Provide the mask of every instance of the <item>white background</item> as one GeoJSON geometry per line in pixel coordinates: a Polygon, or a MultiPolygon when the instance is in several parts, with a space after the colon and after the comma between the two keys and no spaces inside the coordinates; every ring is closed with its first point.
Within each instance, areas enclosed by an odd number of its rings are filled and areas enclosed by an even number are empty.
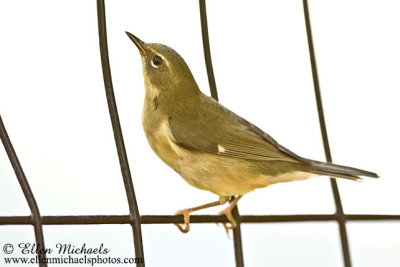
{"type": "MultiPolygon", "coordinates": [[[[106,103],[98,44],[96,1],[29,1],[0,1],[0,112],[43,215],[128,214],[128,208],[106,103]]],[[[338,181],[345,213],[400,214],[400,202],[397,152],[400,148],[399,136],[400,38],[400,3],[394,0],[370,1],[353,0],[317,1],[309,2],[321,88],[333,161],[376,172],[382,177],[377,180],[368,179],[363,182],[338,181]]],[[[207,6],[211,51],[220,102],[266,131],[282,144],[300,155],[318,160],[324,160],[309,59],[302,5],[302,1],[286,0],[282,1],[208,1],[207,6]]],[[[142,215],[171,214],[180,209],[216,200],[216,195],[190,187],[173,171],[157,158],[148,145],[141,128],[141,111],[144,89],[139,52],[123,31],[130,31],[145,41],[167,44],[180,53],[189,65],[202,91],[209,94],[202,44],[198,1],[121,1],[106,1],[109,51],[114,88],[139,208],[142,215]]],[[[337,223],[331,222],[242,225],[243,245],[246,266],[343,266],[337,223]]],[[[193,224],[190,233],[183,235],[172,225],[142,225],[146,266],[234,266],[233,240],[214,224],[193,224]]],[[[241,214],[329,214],[335,211],[329,180],[324,177],[300,182],[274,185],[247,195],[238,203],[241,214]]],[[[400,222],[350,222],[348,229],[353,266],[400,266],[400,222]]],[[[44,226],[46,246],[51,247],[60,242],[79,246],[85,242],[94,248],[103,242],[114,257],[133,257],[132,231],[128,225],[44,226]]],[[[2,145],[0,151],[0,216],[29,215],[29,210],[2,145]]],[[[5,243],[33,242],[33,231],[31,226],[0,226],[0,248],[5,243]]],[[[204,210],[197,214],[216,214],[221,208],[204,210]]]]}

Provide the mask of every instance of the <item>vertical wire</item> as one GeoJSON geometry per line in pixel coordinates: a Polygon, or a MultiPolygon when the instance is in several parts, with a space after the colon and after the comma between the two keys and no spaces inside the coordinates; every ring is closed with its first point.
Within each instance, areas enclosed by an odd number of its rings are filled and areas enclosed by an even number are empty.
{"type": "MultiPolygon", "coordinates": [[[[327,162],[332,162],[332,160],[326,126],[323,108],[318,76],[317,66],[315,56],[309,11],[308,4],[308,0],[303,0],[304,13],[310,57],[314,87],[317,106],[319,118],[321,133],[323,141],[324,149],[327,162]]],[[[343,256],[345,267],[351,267],[351,263],[348,240],[346,226],[346,220],[344,214],[341,200],[336,180],[331,178],[331,185],[336,207],[336,216],[339,226],[343,256]]]]}
{"type": "Polygon", "coordinates": [[[215,79],[212,63],[211,56],[209,40],[207,19],[206,6],[205,0],[199,0],[200,9],[201,25],[202,33],[203,45],[204,55],[209,83],[210,88],[211,96],[218,101],[218,97],[215,79]]]}
{"type": "Polygon", "coordinates": [[[40,267],[47,267],[46,258],[46,254],[38,252],[41,249],[45,250],[45,246],[43,233],[42,220],[37,203],[23,170],[12,144],[2,120],[0,115],[0,137],[2,141],[17,178],[30,209],[31,213],[31,224],[33,224],[35,236],[35,242],[38,249],[37,254],[39,262],[38,263],[40,267]]]}
{"type": "Polygon", "coordinates": [[[234,209],[232,210],[232,214],[237,224],[237,227],[233,229],[234,246],[236,266],[239,267],[243,267],[244,265],[243,251],[242,247],[241,230],[241,219],[237,205],[236,205],[234,209]]]}
{"type": "MultiPolygon", "coordinates": [[[[211,96],[218,101],[218,97],[215,79],[212,63],[210,49],[207,18],[206,5],[205,0],[199,0],[200,12],[201,23],[202,35],[204,54],[211,95],[211,96]]],[[[241,231],[240,216],[237,205],[232,211],[232,215],[237,223],[237,227],[233,230],[234,244],[236,267],[244,267],[243,251],[242,246],[241,231]]]]}
{"type": "MultiPolygon", "coordinates": [[[[133,186],[132,179],[125,147],[120,123],[113,89],[110,66],[108,52],[105,11],[104,0],[98,0],[97,3],[99,40],[104,82],[108,106],[113,129],[115,142],[117,149],[120,165],[130,210],[130,219],[133,233],[135,252],[135,257],[144,259],[140,216],[133,186]]],[[[144,266],[144,262],[142,263],[138,263],[137,266],[144,266]]]]}

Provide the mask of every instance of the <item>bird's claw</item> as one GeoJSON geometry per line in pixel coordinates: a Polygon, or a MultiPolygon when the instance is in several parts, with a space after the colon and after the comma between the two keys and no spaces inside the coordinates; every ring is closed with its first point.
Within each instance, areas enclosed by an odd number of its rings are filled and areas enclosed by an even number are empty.
{"type": "Polygon", "coordinates": [[[188,233],[190,229],[190,216],[191,210],[189,209],[185,209],[176,212],[176,215],[183,215],[184,219],[184,224],[182,225],[178,223],[175,224],[182,233],[188,233]]]}
{"type": "Polygon", "coordinates": [[[228,223],[223,223],[223,226],[227,234],[229,234],[229,230],[237,227],[237,224],[232,214],[232,209],[235,207],[230,205],[219,213],[219,214],[224,215],[226,216],[230,224],[230,226],[229,227],[228,223]]]}

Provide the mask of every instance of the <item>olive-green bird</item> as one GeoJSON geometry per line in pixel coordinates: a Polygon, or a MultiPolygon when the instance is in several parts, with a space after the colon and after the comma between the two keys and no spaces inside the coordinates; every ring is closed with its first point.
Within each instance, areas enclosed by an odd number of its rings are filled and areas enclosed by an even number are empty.
{"type": "Polygon", "coordinates": [[[219,196],[219,200],[211,203],[176,212],[184,216],[185,226],[177,225],[182,232],[189,232],[189,217],[191,212],[201,209],[223,204],[235,197],[228,207],[220,213],[226,215],[231,224],[231,228],[236,227],[236,223],[232,216],[231,212],[241,196],[256,189],[268,186],[275,183],[300,180],[319,175],[356,180],[363,176],[378,178],[377,174],[359,169],[307,159],[299,156],[282,146],[266,133],[244,119],[229,110],[210,97],[203,94],[200,90],[189,68],[182,57],[175,51],[169,47],[161,44],[146,43],[130,33],[126,32],[130,39],[135,43],[141,55],[145,85],[145,98],[142,114],[142,122],[145,134],[152,149],[162,160],[182,176],[185,181],[197,188],[210,191],[219,196]]]}

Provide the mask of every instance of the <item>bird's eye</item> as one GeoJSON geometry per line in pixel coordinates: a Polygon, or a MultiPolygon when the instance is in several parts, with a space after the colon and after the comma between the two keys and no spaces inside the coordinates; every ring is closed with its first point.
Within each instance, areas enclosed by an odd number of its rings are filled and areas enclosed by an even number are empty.
{"type": "Polygon", "coordinates": [[[157,67],[161,65],[162,63],[162,58],[160,56],[156,55],[156,57],[155,55],[152,61],[153,65],[157,67]]]}

